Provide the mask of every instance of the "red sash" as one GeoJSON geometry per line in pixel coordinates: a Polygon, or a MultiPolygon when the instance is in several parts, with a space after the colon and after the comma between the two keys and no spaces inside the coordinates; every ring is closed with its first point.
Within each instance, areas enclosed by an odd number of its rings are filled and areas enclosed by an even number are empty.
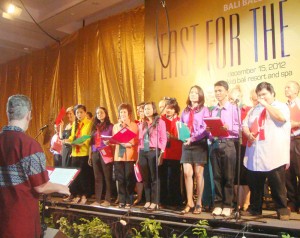
{"type": "MultiPolygon", "coordinates": [[[[81,129],[82,129],[84,125],[83,121],[82,123],[79,123],[78,126],[76,134],[76,138],[80,138],[81,136],[81,129]]],[[[76,145],[76,153],[79,153],[80,151],[80,146],[76,145]]]]}
{"type": "Polygon", "coordinates": [[[191,134],[194,130],[193,126],[194,116],[195,110],[196,109],[190,108],[189,116],[188,125],[187,125],[190,130],[191,134]]]}
{"type": "Polygon", "coordinates": [[[101,138],[100,133],[97,129],[97,131],[96,135],[94,139],[95,139],[95,148],[99,148],[101,145],[101,138]]]}
{"type": "Polygon", "coordinates": [[[266,107],[261,113],[258,120],[259,132],[259,140],[265,140],[264,125],[265,125],[266,113],[266,107]]]}

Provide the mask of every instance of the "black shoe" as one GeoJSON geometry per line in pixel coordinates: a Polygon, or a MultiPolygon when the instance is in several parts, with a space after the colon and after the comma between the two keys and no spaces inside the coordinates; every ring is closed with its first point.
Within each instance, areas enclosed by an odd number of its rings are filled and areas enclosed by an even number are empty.
{"type": "Polygon", "coordinates": [[[262,212],[256,211],[249,209],[245,210],[247,211],[242,211],[239,213],[243,216],[257,216],[262,215],[262,212]]]}

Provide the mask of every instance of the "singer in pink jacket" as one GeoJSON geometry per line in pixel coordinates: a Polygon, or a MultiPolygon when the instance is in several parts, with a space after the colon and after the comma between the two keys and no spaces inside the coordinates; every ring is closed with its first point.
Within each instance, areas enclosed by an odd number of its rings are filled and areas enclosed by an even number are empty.
{"type": "Polygon", "coordinates": [[[158,209],[160,184],[158,173],[158,164],[165,150],[167,142],[167,138],[166,127],[165,122],[159,118],[154,102],[147,102],[144,107],[145,121],[139,125],[139,162],[143,179],[146,202],[143,209],[150,211],[156,210],[158,209]]]}

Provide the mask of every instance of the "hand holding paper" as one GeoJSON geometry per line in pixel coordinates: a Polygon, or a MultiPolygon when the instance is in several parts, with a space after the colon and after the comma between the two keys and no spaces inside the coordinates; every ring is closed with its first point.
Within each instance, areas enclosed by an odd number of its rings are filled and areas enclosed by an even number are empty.
{"type": "Polygon", "coordinates": [[[204,118],[204,122],[206,123],[207,127],[207,131],[210,131],[212,136],[217,137],[225,137],[229,136],[228,130],[226,124],[225,126],[219,117],[211,117],[209,118],[204,118]]]}
{"type": "Polygon", "coordinates": [[[57,168],[47,167],[48,175],[49,173],[50,182],[65,185],[70,185],[73,180],[77,177],[80,171],[81,170],[75,169],[71,169],[57,168]]]}
{"type": "Polygon", "coordinates": [[[107,140],[112,144],[116,144],[127,143],[135,137],[138,135],[127,128],[125,126],[124,128],[119,131],[119,132],[112,136],[107,136],[101,135],[101,137],[103,140],[107,140]]]}
{"type": "Polygon", "coordinates": [[[55,124],[58,125],[60,124],[64,117],[66,113],[66,111],[64,107],[62,107],[55,121],[55,124]]]}
{"type": "Polygon", "coordinates": [[[248,139],[247,146],[250,147],[256,139],[257,135],[258,137],[259,131],[258,119],[256,117],[255,121],[254,121],[249,129],[251,134],[250,135],[249,137],[248,135],[248,139]]]}
{"type": "Polygon", "coordinates": [[[86,140],[90,139],[92,137],[89,135],[83,135],[83,136],[76,139],[70,144],[75,145],[79,145],[83,144],[86,140]]]}
{"type": "Polygon", "coordinates": [[[178,139],[184,142],[186,142],[187,139],[190,138],[191,134],[190,136],[190,131],[188,127],[183,123],[179,121],[176,122],[176,127],[178,135],[178,139]]]}

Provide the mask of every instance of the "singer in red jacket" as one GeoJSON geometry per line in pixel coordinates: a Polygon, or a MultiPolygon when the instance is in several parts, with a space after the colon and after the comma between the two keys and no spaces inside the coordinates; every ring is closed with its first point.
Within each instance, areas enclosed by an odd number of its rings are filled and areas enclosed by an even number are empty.
{"type": "Polygon", "coordinates": [[[179,114],[180,108],[176,99],[175,98],[171,98],[166,101],[165,115],[161,116],[161,119],[165,121],[167,133],[167,139],[168,137],[167,145],[165,150],[163,163],[161,167],[160,173],[161,181],[161,202],[163,205],[178,206],[182,204],[181,192],[180,179],[181,169],[180,162],[182,150],[182,142],[178,138],[178,133],[176,127],[176,122],[180,120],[179,114]]]}

